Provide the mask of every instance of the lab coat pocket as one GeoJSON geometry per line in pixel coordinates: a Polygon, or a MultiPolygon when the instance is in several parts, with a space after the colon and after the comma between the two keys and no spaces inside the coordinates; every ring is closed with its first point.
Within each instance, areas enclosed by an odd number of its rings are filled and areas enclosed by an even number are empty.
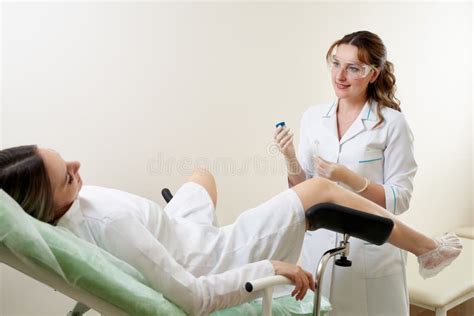
{"type": "Polygon", "coordinates": [[[357,167],[360,174],[368,178],[373,181],[380,182],[380,184],[383,180],[383,159],[384,161],[383,152],[381,149],[367,148],[362,154],[359,158],[357,167]]]}

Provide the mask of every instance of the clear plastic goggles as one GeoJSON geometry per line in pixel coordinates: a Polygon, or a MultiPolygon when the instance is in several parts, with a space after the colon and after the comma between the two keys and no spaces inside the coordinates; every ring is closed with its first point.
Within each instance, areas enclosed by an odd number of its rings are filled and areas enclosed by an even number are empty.
{"type": "Polygon", "coordinates": [[[355,63],[351,61],[345,61],[341,59],[334,55],[332,55],[328,61],[328,68],[333,72],[337,72],[341,69],[345,71],[346,75],[350,79],[361,79],[366,77],[372,70],[376,69],[376,67],[372,65],[362,64],[355,63]]]}

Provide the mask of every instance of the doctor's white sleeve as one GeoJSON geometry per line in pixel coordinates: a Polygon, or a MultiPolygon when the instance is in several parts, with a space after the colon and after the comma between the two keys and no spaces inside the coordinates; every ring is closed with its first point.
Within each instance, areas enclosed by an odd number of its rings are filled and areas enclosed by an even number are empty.
{"type": "Polygon", "coordinates": [[[274,275],[274,268],[268,259],[245,265],[237,269],[214,275],[196,277],[187,271],[170,255],[165,247],[136,219],[127,218],[116,219],[107,226],[103,233],[103,240],[105,248],[114,255],[130,264],[143,274],[150,286],[191,315],[206,315],[213,311],[244,303],[257,297],[258,293],[247,293],[244,288],[245,282],[259,278],[274,275]]]}
{"type": "Polygon", "coordinates": [[[397,215],[406,211],[409,207],[413,189],[413,182],[417,169],[417,165],[414,156],[413,135],[404,116],[405,115],[398,115],[388,128],[387,145],[384,151],[384,182],[386,209],[397,215]]]}

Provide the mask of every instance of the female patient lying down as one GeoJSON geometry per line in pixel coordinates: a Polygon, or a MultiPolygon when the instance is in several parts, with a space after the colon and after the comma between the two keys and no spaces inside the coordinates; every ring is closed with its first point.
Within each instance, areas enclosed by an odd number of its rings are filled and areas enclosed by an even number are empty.
{"type": "Polygon", "coordinates": [[[38,219],[68,229],[81,238],[99,246],[138,269],[154,288],[189,314],[202,315],[254,299],[256,294],[247,293],[242,287],[246,281],[276,274],[288,277],[296,285],[292,294],[298,301],[304,297],[308,289],[315,290],[315,285],[312,275],[295,264],[299,256],[305,231],[313,224],[311,218],[306,220],[305,211],[315,204],[330,202],[392,219],[395,226],[389,238],[389,243],[417,255],[422,277],[429,277],[435,275],[456,258],[462,250],[461,242],[453,233],[433,239],[409,227],[383,208],[325,179],[313,178],[286,190],[260,205],[242,213],[233,224],[222,227],[215,226],[215,207],[217,199],[215,183],[211,174],[204,170],[196,170],[164,209],[154,202],[126,192],[94,186],[83,186],[79,173],[80,163],[75,161],[64,161],[56,151],[31,145],[0,150],[0,187],[19,203],[26,212],[38,219]]]}

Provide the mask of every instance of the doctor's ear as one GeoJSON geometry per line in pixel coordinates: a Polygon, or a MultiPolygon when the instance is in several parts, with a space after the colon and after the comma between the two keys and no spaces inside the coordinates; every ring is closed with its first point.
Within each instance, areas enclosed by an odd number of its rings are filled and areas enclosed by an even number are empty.
{"type": "Polygon", "coordinates": [[[370,81],[368,82],[373,83],[377,80],[377,79],[380,74],[380,70],[379,68],[375,68],[371,75],[370,81]]]}

